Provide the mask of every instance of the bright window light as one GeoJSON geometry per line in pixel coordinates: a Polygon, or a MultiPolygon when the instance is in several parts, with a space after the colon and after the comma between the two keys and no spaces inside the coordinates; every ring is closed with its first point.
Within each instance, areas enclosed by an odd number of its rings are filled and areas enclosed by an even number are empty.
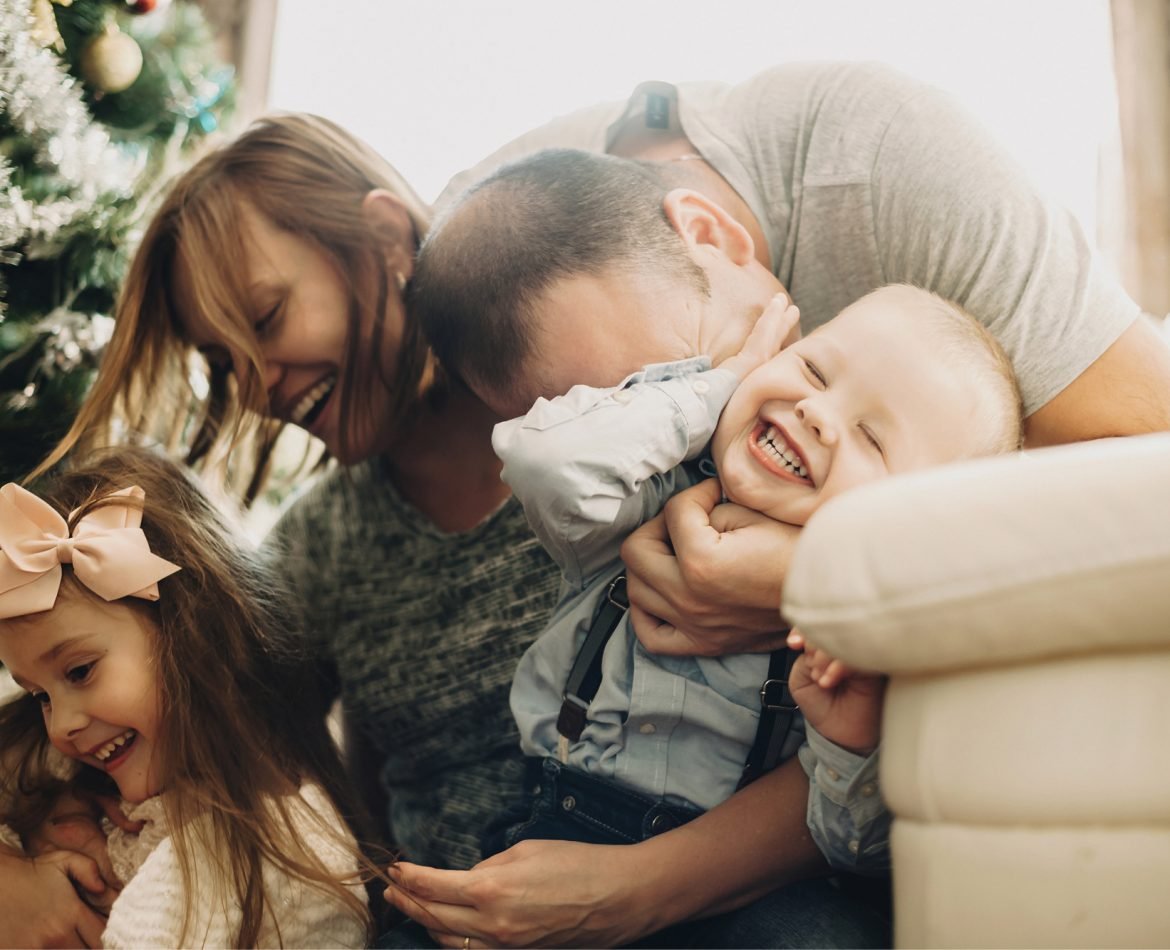
{"type": "Polygon", "coordinates": [[[624,99],[641,80],[742,79],[774,64],[794,60],[882,60],[951,91],[998,136],[1045,191],[1072,209],[1092,239],[1097,233],[1097,197],[1101,147],[1116,142],[1116,109],[1107,0],[880,0],[591,0],[587,3],[534,0],[430,0],[425,3],[365,0],[323,5],[319,0],[280,0],[274,45],[270,105],[274,110],[313,110],[360,134],[395,164],[426,200],[433,200],[450,177],[512,138],[554,116],[606,99],[624,99]]]}

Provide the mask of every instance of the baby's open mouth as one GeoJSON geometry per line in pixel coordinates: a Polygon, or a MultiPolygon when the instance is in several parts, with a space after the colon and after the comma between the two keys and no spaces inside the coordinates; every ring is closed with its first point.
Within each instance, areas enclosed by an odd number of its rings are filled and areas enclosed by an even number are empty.
{"type": "Polygon", "coordinates": [[[801,479],[808,480],[808,473],[800,456],[787,442],[779,429],[769,423],[759,426],[756,435],[756,445],[763,455],[774,462],[785,471],[801,479]]]}

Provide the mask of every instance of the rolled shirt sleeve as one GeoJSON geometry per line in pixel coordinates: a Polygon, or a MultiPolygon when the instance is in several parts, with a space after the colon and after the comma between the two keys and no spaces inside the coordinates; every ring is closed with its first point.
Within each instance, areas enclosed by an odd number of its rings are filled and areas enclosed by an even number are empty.
{"type": "Polygon", "coordinates": [[[857,873],[882,873],[890,868],[889,839],[891,815],[882,798],[878,781],[879,749],[864,757],[850,752],[825,738],[806,723],[806,741],[798,752],[799,760],[809,778],[810,788],[807,816],[808,826],[815,841],[832,868],[857,873]]]}

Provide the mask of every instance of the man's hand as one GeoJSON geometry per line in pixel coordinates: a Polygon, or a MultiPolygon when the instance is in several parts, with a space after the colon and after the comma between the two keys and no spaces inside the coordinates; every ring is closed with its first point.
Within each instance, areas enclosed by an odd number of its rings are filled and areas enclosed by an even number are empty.
{"type": "Polygon", "coordinates": [[[32,859],[0,850],[0,947],[99,947],[106,922],[77,895],[80,889],[97,898],[109,891],[96,863],[84,855],[65,851],[58,851],[32,859]]]}
{"type": "Polygon", "coordinates": [[[788,646],[804,651],[793,666],[790,676],[790,690],[806,721],[828,740],[855,754],[866,756],[873,752],[880,740],[882,706],[887,678],[879,675],[858,673],[825,652],[806,642],[800,631],[794,630],[788,636],[788,646]]]}
{"type": "Polygon", "coordinates": [[[719,482],[712,478],[670,498],[661,514],[635,531],[624,543],[620,552],[627,569],[627,586],[634,629],[645,649],[659,654],[712,656],[750,652],[770,652],[785,643],[778,611],[782,584],[799,529],[733,504],[723,503],[719,482]]]}

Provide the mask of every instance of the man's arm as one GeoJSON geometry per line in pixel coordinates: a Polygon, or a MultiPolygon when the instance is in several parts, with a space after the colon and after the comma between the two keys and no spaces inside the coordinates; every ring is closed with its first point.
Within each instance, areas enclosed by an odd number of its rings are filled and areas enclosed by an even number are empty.
{"type": "Polygon", "coordinates": [[[1170,347],[1148,318],[1142,316],[1078,377],[1050,401],[1027,418],[1025,432],[1028,447],[1170,430],[1170,347]]]}
{"type": "Polygon", "coordinates": [[[402,863],[388,869],[394,884],[386,890],[387,900],[428,928],[442,946],[462,947],[464,936],[494,946],[621,946],[670,925],[739,908],[786,883],[826,873],[827,867],[805,824],[809,782],[795,757],[694,821],[641,843],[623,846],[605,846],[556,841],[525,841],[467,871],[449,871],[402,863]]]}

